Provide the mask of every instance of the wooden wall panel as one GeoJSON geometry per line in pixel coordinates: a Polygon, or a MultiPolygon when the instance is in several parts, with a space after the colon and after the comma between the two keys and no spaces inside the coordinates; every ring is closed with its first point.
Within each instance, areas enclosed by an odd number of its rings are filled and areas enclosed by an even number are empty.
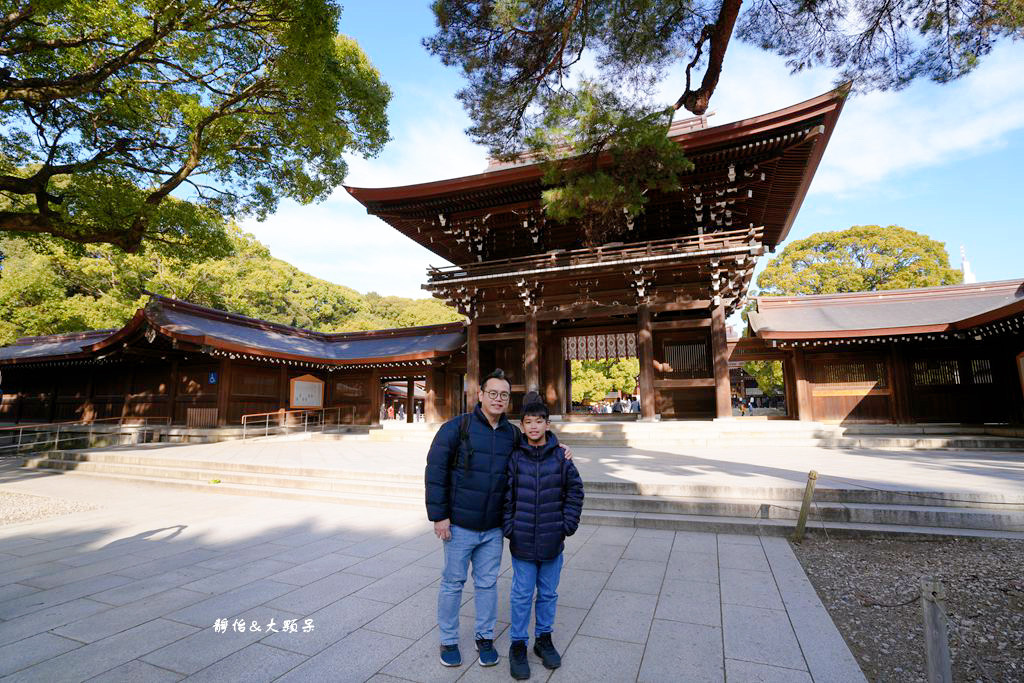
{"type": "Polygon", "coordinates": [[[845,353],[807,354],[806,358],[810,397],[814,419],[827,422],[851,422],[881,423],[894,421],[888,356],[858,352],[845,353]]]}
{"type": "Polygon", "coordinates": [[[665,419],[709,419],[717,416],[715,387],[673,388],[666,386],[665,380],[693,380],[714,378],[714,364],[709,329],[670,330],[661,329],[653,331],[653,350],[656,410],[665,419]]]}
{"type": "Polygon", "coordinates": [[[716,416],[716,399],[714,387],[701,387],[699,388],[673,389],[658,389],[656,400],[657,411],[663,418],[674,419],[710,419],[716,416]]]}
{"type": "Polygon", "coordinates": [[[1011,384],[1004,352],[993,346],[977,344],[959,348],[910,349],[905,358],[911,420],[918,422],[953,422],[966,423],[1009,422],[1012,415],[1011,384]]]}

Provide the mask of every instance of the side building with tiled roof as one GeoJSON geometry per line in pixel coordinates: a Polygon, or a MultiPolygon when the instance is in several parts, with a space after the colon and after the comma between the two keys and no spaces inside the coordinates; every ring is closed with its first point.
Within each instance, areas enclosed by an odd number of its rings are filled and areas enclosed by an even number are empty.
{"type": "Polygon", "coordinates": [[[296,378],[314,387],[322,382],[318,407],[337,407],[342,422],[369,424],[379,419],[384,384],[403,381],[423,386],[430,400],[420,407],[429,419],[441,419],[461,409],[465,335],[463,323],[363,332],[326,334],[264,321],[154,295],[122,329],[21,338],[11,345],[0,348],[0,423],[51,422],[128,417],[164,418],[175,424],[210,422],[220,425],[240,423],[242,415],[296,408],[293,392],[296,378]]]}
{"type": "Polygon", "coordinates": [[[801,419],[837,422],[947,423],[1024,423],[1024,279],[961,285],[811,296],[757,297],[757,310],[749,313],[749,336],[731,343],[731,360],[783,360],[790,396],[801,419]]]}

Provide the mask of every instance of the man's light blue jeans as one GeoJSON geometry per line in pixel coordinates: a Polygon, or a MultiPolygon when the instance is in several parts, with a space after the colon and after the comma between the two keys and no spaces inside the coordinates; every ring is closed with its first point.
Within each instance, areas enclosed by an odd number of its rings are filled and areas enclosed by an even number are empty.
{"type": "Polygon", "coordinates": [[[560,554],[553,560],[540,562],[519,560],[513,557],[512,562],[514,573],[512,586],[510,592],[510,641],[527,641],[533,596],[536,589],[535,637],[552,632],[556,612],[557,592],[564,556],[560,554]]]}
{"type": "Polygon", "coordinates": [[[445,559],[438,599],[438,619],[441,645],[459,644],[459,615],[462,591],[471,561],[476,615],[475,639],[494,639],[494,628],[496,620],[497,598],[496,582],[499,572],[503,543],[501,528],[478,532],[451,524],[451,539],[443,543],[445,559]]]}

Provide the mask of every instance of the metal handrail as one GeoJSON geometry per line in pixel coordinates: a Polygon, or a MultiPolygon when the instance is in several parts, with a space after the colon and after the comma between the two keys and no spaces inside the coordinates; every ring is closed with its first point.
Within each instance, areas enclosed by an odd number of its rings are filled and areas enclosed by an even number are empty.
{"type": "Polygon", "coordinates": [[[328,418],[329,412],[334,414],[334,424],[340,424],[340,405],[332,408],[314,409],[283,410],[243,415],[241,420],[243,433],[241,437],[243,441],[251,436],[269,436],[274,429],[274,435],[290,433],[292,424],[297,429],[297,423],[300,415],[304,432],[313,431],[323,431],[329,423],[328,418]],[[276,421],[277,425],[271,425],[272,421],[276,421]],[[294,422],[290,416],[295,416],[294,422]],[[249,432],[254,427],[254,433],[249,432]]]}
{"type": "Polygon", "coordinates": [[[0,432],[22,429],[34,429],[46,427],[93,424],[103,422],[117,421],[121,425],[128,421],[142,420],[142,426],[147,426],[150,420],[157,421],[161,421],[165,424],[170,424],[170,417],[138,416],[121,416],[123,417],[100,418],[47,423],[28,423],[16,425],[4,426],[0,426],[0,432]]]}
{"type": "Polygon", "coordinates": [[[151,421],[171,425],[171,417],[131,416],[122,417],[48,423],[28,424],[0,427],[0,440],[10,433],[13,442],[8,444],[0,444],[0,455],[11,449],[16,455],[26,449],[32,451],[32,447],[51,444],[54,449],[59,448],[60,442],[82,438],[81,430],[70,430],[61,435],[62,428],[89,426],[87,445],[91,445],[97,423],[116,422],[116,430],[104,433],[122,435],[125,425],[148,427],[151,421]],[[31,441],[24,440],[27,432],[30,436],[31,441]],[[12,436],[16,431],[17,437],[12,436]]]}

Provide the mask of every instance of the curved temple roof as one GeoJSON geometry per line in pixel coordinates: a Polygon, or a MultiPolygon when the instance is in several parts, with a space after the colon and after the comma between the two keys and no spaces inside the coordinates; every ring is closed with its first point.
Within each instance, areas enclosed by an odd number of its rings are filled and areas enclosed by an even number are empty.
{"type": "MultiPolygon", "coordinates": [[[[810,184],[842,108],[849,87],[844,86],[807,101],[777,111],[719,126],[689,129],[671,136],[695,164],[694,170],[682,178],[679,192],[653,198],[648,213],[651,223],[651,239],[675,236],[661,233],[697,234],[698,228],[711,232],[716,228],[709,206],[719,200],[727,200],[738,221],[735,227],[764,226],[765,243],[774,247],[785,239],[810,184]],[[674,213],[668,218],[655,218],[655,205],[674,213]]],[[[465,264],[493,258],[521,256],[538,251],[538,240],[516,240],[531,207],[540,207],[542,165],[524,164],[453,179],[387,188],[345,187],[366,209],[409,237],[454,264],[465,264]],[[487,222],[492,254],[474,252],[474,241],[452,231],[453,223],[461,218],[487,222]]],[[[540,250],[571,247],[578,234],[573,226],[552,227],[552,234],[540,250]]]]}
{"type": "Polygon", "coordinates": [[[465,344],[465,336],[462,323],[362,332],[326,334],[254,319],[159,296],[153,295],[146,307],[142,309],[121,329],[19,339],[15,344],[0,348],[0,364],[86,358],[116,350],[123,343],[148,329],[169,339],[223,352],[335,365],[399,362],[428,359],[452,354],[465,344]]]}
{"type": "Polygon", "coordinates": [[[757,311],[749,313],[749,325],[756,336],[766,340],[843,338],[935,333],[964,331],[1024,312],[1024,280],[1011,280],[963,285],[825,295],[778,297],[757,297],[757,311]]]}

